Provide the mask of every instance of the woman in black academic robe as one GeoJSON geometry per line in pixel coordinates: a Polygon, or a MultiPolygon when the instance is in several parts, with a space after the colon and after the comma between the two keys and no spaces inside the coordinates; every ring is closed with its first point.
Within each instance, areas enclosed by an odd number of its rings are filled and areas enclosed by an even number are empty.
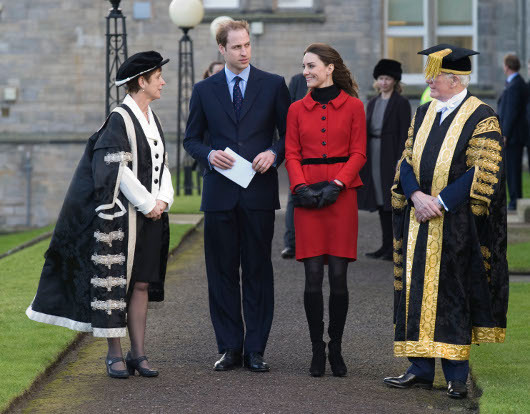
{"type": "Polygon", "coordinates": [[[134,54],[122,64],[117,74],[117,85],[127,84],[128,94],[121,105],[112,112],[98,132],[90,138],[70,185],[50,243],[36,296],[26,313],[31,320],[62,326],[79,331],[92,332],[94,336],[108,338],[107,372],[110,377],[126,378],[137,370],[143,376],[157,376],[158,372],[149,368],[144,349],[145,330],[148,300],[162,301],[169,241],[169,226],[167,212],[173,201],[173,191],[162,129],[158,120],[149,107],[150,102],[160,98],[161,90],[165,83],[161,74],[161,66],[168,62],[156,51],[134,54]],[[124,362],[120,340],[126,333],[127,326],[131,342],[131,349],[124,362]]]}
{"type": "Polygon", "coordinates": [[[358,203],[359,209],[371,211],[378,211],[382,230],[382,245],[378,250],[365,254],[369,257],[392,261],[393,250],[391,188],[395,173],[395,169],[403,151],[411,118],[411,107],[409,101],[401,95],[401,63],[388,59],[383,59],[378,62],[373,71],[374,87],[379,93],[367,103],[367,161],[360,173],[364,186],[358,190],[358,203]]]}

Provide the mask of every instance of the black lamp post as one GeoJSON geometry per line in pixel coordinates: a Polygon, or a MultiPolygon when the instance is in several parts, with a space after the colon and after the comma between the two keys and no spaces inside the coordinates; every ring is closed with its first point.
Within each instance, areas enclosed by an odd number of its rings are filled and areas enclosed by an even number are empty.
{"type": "Polygon", "coordinates": [[[127,59],[126,25],[124,16],[119,6],[121,0],[110,0],[112,6],[106,19],[106,87],[105,113],[108,117],[112,108],[120,103],[120,90],[115,84],[116,73],[121,64],[127,59]]]}
{"type": "MultiPolygon", "coordinates": [[[[177,102],[177,160],[176,183],[176,194],[180,196],[180,180],[181,158],[181,149],[183,137],[188,116],[189,101],[194,83],[194,73],[193,44],[191,39],[188,34],[189,30],[201,22],[204,14],[203,6],[201,0],[172,0],[168,10],[172,21],[183,31],[183,35],[179,41],[178,93],[177,102]]],[[[191,195],[193,187],[192,174],[192,161],[191,157],[185,155],[183,164],[184,178],[184,195],[191,195]]]]}

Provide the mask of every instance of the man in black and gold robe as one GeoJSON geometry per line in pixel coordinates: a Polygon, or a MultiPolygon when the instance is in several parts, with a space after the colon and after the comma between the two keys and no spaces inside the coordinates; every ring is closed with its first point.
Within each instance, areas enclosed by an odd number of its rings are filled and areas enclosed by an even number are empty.
{"type": "Polygon", "coordinates": [[[403,154],[398,166],[392,192],[394,239],[395,333],[394,354],[410,358],[411,366],[402,376],[384,378],[387,385],[398,388],[421,387],[431,389],[434,377],[435,357],[441,358],[450,398],[462,398],[467,395],[466,382],[469,371],[470,344],[484,342],[503,342],[505,337],[508,290],[508,276],[506,254],[506,203],[502,137],[497,116],[492,109],[467,91],[471,69],[470,56],[478,52],[443,44],[418,53],[428,56],[425,74],[434,100],[419,107],[412,122],[403,154]]]}

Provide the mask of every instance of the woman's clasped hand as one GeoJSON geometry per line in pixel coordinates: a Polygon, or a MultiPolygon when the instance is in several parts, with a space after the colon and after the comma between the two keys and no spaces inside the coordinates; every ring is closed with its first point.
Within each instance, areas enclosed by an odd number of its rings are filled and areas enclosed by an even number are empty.
{"type": "Polygon", "coordinates": [[[167,203],[161,200],[156,200],[156,204],[154,208],[148,213],[145,216],[154,220],[155,221],[161,218],[162,213],[164,212],[167,207],[167,203]]]}

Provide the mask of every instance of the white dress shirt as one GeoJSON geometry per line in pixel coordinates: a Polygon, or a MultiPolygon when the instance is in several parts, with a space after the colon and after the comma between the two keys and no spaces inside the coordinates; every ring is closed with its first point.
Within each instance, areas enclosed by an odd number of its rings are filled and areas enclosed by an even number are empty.
{"type": "Polygon", "coordinates": [[[120,190],[125,196],[135,207],[139,211],[144,214],[147,214],[155,207],[157,198],[167,203],[167,207],[165,211],[168,212],[173,202],[174,192],[169,168],[165,167],[162,174],[160,181],[155,184],[155,179],[158,180],[165,157],[165,149],[156,124],[151,108],[148,106],[148,120],[145,116],[134,100],[130,95],[126,95],[123,101],[133,112],[140,124],[146,137],[150,148],[152,160],[152,179],[151,192],[137,179],[131,169],[126,167],[123,172],[122,179],[120,183],[120,190]]]}
{"type": "Polygon", "coordinates": [[[448,115],[452,113],[462,102],[465,98],[467,94],[467,88],[455,95],[445,102],[439,101],[437,103],[436,112],[442,112],[440,120],[440,124],[446,119],[448,115]]]}
{"type": "Polygon", "coordinates": [[[250,64],[242,71],[238,74],[234,74],[233,72],[229,70],[226,64],[224,69],[227,83],[232,102],[233,100],[233,90],[235,83],[235,77],[239,76],[241,79],[239,83],[239,87],[241,91],[242,96],[244,98],[250,72],[250,64]]]}

